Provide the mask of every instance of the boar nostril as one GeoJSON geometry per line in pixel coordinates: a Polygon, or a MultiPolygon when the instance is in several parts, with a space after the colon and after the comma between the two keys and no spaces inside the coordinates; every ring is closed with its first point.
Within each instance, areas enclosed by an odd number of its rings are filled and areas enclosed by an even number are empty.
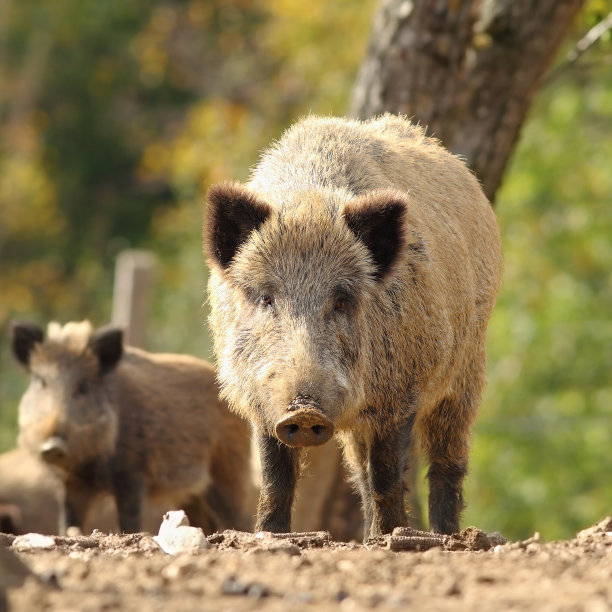
{"type": "Polygon", "coordinates": [[[317,446],[323,444],[329,440],[333,434],[334,430],[334,425],[320,410],[315,409],[311,406],[304,406],[291,412],[277,423],[275,429],[276,436],[284,443],[292,447],[296,447],[317,446]]]}
{"type": "Polygon", "coordinates": [[[40,448],[40,452],[41,456],[46,462],[53,463],[60,461],[66,457],[68,453],[68,447],[65,439],[59,436],[52,436],[43,442],[40,448]]]}

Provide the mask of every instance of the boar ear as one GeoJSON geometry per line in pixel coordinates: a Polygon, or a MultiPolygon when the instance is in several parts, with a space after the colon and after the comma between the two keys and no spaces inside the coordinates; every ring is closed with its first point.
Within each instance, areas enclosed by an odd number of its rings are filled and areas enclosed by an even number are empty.
{"type": "Polygon", "coordinates": [[[384,278],[390,271],[402,251],[405,241],[403,220],[405,209],[408,203],[406,197],[400,192],[381,190],[361,196],[351,202],[344,207],[343,215],[349,228],[367,247],[371,253],[377,268],[375,275],[376,281],[384,278]]]}
{"type": "Polygon", "coordinates": [[[245,187],[237,183],[223,183],[213,186],[208,193],[208,202],[207,215],[204,228],[204,242],[208,257],[217,262],[224,268],[228,266],[239,248],[254,230],[258,229],[261,224],[268,218],[271,212],[270,207],[245,187]]]}
{"type": "Polygon", "coordinates": [[[15,321],[10,325],[10,340],[13,353],[17,361],[27,368],[29,365],[31,351],[37,343],[42,343],[44,338],[43,331],[36,325],[28,323],[15,321]]]}
{"type": "Polygon", "coordinates": [[[91,349],[98,359],[100,367],[100,373],[104,375],[116,367],[123,354],[123,331],[118,328],[107,326],[99,329],[94,332],[91,337],[88,344],[91,349]]]}

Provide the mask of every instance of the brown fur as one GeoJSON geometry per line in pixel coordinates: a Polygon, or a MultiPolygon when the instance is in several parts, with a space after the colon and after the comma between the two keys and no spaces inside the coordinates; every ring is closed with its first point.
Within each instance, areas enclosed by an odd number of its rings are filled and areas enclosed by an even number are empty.
{"type": "Polygon", "coordinates": [[[57,534],[60,517],[60,509],[64,499],[62,483],[48,467],[23,449],[14,449],[0,455],[0,513],[3,517],[4,532],[19,534],[30,532],[36,532],[46,534],[57,534]]]}
{"type": "Polygon", "coordinates": [[[88,513],[97,498],[111,492],[116,500],[120,527],[124,532],[141,530],[144,500],[167,509],[180,505],[187,511],[192,523],[210,531],[226,528],[247,528],[249,523],[245,511],[250,493],[249,468],[249,425],[231,413],[219,397],[212,365],[187,355],[153,354],[131,347],[122,348],[120,332],[104,329],[96,332],[85,322],[61,327],[51,323],[46,340],[26,326],[13,327],[13,349],[31,375],[31,384],[21,400],[19,411],[19,445],[37,456],[46,440],[61,438],[66,444],[66,454],[51,461],[66,484],[67,524],[83,527],[88,513]],[[35,338],[27,351],[22,350],[29,338],[35,338]]]}
{"type": "MultiPolygon", "coordinates": [[[[31,532],[54,535],[59,534],[61,525],[66,524],[63,517],[65,500],[64,483],[53,468],[25,449],[15,448],[0,455],[0,531],[17,535],[31,532]]],[[[116,508],[110,493],[101,494],[89,506],[81,529],[83,533],[89,533],[94,529],[104,532],[116,532],[119,528],[116,508]]],[[[165,512],[170,509],[179,509],[179,503],[170,507],[162,500],[156,501],[147,498],[143,507],[142,531],[157,532],[165,512]]]]}
{"type": "Polygon", "coordinates": [[[364,122],[310,116],[292,127],[259,161],[248,184],[226,183],[211,188],[204,234],[211,271],[209,286],[212,326],[223,394],[232,408],[256,424],[262,455],[263,484],[258,515],[258,528],[286,529],[299,466],[299,450],[283,446],[274,437],[275,426],[298,397],[308,397],[333,424],[363,498],[367,537],[406,523],[402,480],[410,436],[417,433],[429,465],[430,527],[441,532],[457,531],[462,503],[462,482],[467,466],[469,434],[486,380],[485,332],[501,276],[500,237],[494,214],[477,181],[463,163],[403,118],[388,115],[364,122]]]}

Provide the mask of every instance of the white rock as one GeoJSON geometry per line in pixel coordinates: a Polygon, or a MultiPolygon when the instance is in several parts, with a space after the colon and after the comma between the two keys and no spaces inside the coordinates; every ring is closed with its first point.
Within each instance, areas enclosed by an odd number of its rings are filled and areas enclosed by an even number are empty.
{"type": "Polygon", "coordinates": [[[52,549],[55,545],[55,540],[53,537],[36,533],[28,533],[15,538],[12,544],[12,547],[19,551],[24,551],[36,549],[52,549]]]}
{"type": "Polygon", "coordinates": [[[195,553],[199,551],[211,547],[202,530],[202,529],[189,526],[189,520],[183,510],[167,512],[160,527],[158,535],[152,538],[159,545],[162,550],[168,554],[174,555],[182,553],[195,553]]]}

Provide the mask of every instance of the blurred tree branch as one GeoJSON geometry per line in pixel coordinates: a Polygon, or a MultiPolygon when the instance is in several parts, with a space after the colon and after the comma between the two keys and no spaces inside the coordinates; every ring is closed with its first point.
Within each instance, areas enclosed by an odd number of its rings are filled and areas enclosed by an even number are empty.
{"type": "Polygon", "coordinates": [[[564,61],[550,71],[545,79],[546,85],[574,66],[586,52],[590,49],[607,33],[612,29],[612,11],[607,16],[590,29],[573,47],[566,55],[564,61]]]}

